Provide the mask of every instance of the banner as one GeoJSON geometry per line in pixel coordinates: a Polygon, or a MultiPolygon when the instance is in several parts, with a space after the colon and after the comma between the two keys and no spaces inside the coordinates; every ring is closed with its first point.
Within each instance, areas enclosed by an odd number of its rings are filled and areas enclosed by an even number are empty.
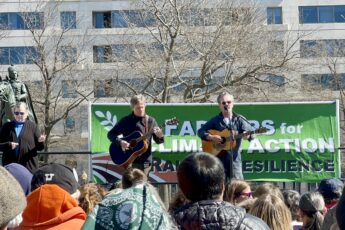
{"type": "MultiPolygon", "coordinates": [[[[234,111],[246,117],[255,128],[264,127],[268,130],[265,134],[257,134],[255,139],[250,142],[246,140],[242,141],[242,160],[244,179],[251,181],[275,181],[318,182],[323,178],[340,177],[339,132],[338,101],[329,101],[327,102],[267,103],[235,104],[234,111]]],[[[158,124],[162,124],[166,120],[176,116],[180,124],[164,127],[165,143],[158,145],[153,143],[153,166],[149,176],[151,181],[161,183],[176,183],[176,169],[180,161],[193,152],[201,151],[201,141],[197,134],[197,130],[208,120],[220,112],[218,104],[147,104],[146,113],[156,118],[158,124]]],[[[113,182],[121,177],[122,170],[111,161],[109,154],[109,148],[110,142],[107,137],[107,132],[123,117],[131,113],[130,104],[91,104],[90,109],[90,134],[92,158],[92,168],[94,180],[100,183],[113,182]]]]}

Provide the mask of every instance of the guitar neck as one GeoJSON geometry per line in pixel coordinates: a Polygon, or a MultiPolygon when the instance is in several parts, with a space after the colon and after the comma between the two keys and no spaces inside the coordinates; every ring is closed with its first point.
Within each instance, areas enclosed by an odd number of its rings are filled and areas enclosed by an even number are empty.
{"type": "Polygon", "coordinates": [[[255,131],[250,131],[248,132],[243,133],[232,135],[234,136],[227,137],[226,140],[229,141],[236,139],[243,138],[245,136],[252,135],[250,134],[254,134],[257,132],[255,131]]]}

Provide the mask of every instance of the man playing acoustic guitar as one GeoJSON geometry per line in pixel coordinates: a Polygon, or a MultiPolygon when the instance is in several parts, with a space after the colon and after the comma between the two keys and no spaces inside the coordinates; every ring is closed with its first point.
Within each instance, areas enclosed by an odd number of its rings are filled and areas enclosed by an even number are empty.
{"type": "Polygon", "coordinates": [[[243,180],[241,156],[241,142],[242,138],[250,140],[254,138],[252,134],[245,134],[249,131],[255,131],[249,122],[241,115],[237,114],[232,111],[234,104],[234,100],[233,96],[226,92],[221,92],[218,96],[217,100],[221,113],[211,119],[198,130],[198,136],[204,141],[211,144],[212,146],[223,145],[216,153],[205,149],[203,144],[203,151],[212,153],[218,157],[224,165],[226,177],[229,179],[234,178],[243,180]],[[222,135],[222,133],[227,133],[226,135],[222,135]]]}
{"type": "MultiPolygon", "coordinates": [[[[126,154],[125,151],[130,148],[130,143],[123,139],[118,136],[123,134],[123,137],[131,135],[134,132],[139,131],[145,138],[140,141],[147,142],[143,146],[140,155],[132,162],[132,167],[140,169],[144,171],[148,175],[151,168],[152,162],[151,145],[152,137],[157,144],[163,143],[164,139],[162,131],[158,126],[156,121],[153,117],[146,115],[145,110],[145,97],[142,95],[136,95],[131,98],[130,103],[132,109],[132,113],[126,116],[119,121],[108,133],[108,139],[116,144],[119,148],[124,150],[114,154],[126,154]]],[[[124,167],[126,168],[130,165],[126,165],[124,167]]],[[[116,155],[114,156],[116,159],[116,155]]]]}

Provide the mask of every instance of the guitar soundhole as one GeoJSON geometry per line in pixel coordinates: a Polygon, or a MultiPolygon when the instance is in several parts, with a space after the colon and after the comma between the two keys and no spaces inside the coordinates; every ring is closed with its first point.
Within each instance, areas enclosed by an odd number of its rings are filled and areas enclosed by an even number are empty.
{"type": "Polygon", "coordinates": [[[137,141],[135,140],[131,140],[130,143],[129,147],[132,149],[133,148],[137,145],[137,141]]]}

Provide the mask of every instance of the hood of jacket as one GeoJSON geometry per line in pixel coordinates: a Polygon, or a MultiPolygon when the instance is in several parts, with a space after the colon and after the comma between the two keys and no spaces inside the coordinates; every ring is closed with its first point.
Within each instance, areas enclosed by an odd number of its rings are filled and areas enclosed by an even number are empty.
{"type": "Polygon", "coordinates": [[[83,209],[79,207],[76,200],[67,192],[58,186],[53,184],[45,184],[33,191],[27,198],[27,206],[23,213],[23,221],[20,226],[20,229],[24,229],[28,228],[35,229],[47,229],[66,223],[70,222],[74,223],[79,221],[82,225],[86,218],[86,214],[83,209]]]}

